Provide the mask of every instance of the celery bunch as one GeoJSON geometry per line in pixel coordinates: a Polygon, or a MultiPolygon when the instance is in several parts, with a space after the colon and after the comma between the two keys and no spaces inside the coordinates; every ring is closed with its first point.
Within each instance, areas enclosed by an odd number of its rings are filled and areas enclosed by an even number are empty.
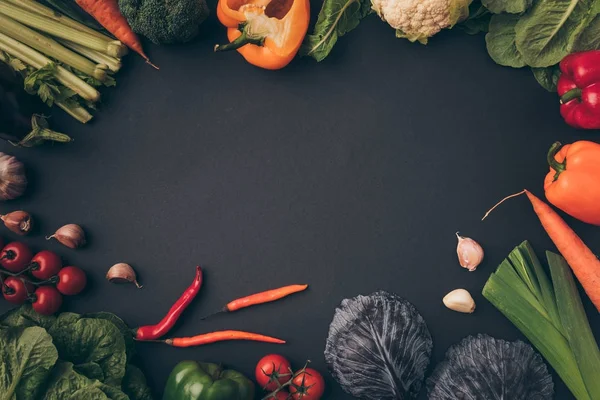
{"type": "Polygon", "coordinates": [[[30,93],[36,94],[49,106],[55,104],[82,123],[88,122],[92,117],[87,109],[94,109],[101,95],[95,87],[102,86],[115,86],[115,79],[111,76],[121,68],[120,58],[127,52],[127,48],[121,42],[94,30],[85,25],[41,4],[34,0],[0,0],[0,62],[6,63],[23,76],[26,90],[30,93]]]}
{"type": "Polygon", "coordinates": [[[561,256],[550,252],[546,252],[551,275],[549,279],[529,243],[525,241],[513,250],[490,277],[483,290],[483,295],[517,327],[530,341],[551,365],[578,400],[587,400],[600,399],[600,351],[593,335],[569,266],[561,256]]]}

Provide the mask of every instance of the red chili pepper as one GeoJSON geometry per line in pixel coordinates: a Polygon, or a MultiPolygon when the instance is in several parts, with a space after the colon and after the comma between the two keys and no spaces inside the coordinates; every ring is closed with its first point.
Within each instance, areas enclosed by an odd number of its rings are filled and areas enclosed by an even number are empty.
{"type": "Polygon", "coordinates": [[[228,303],[223,311],[230,312],[255,305],[275,301],[292,294],[306,290],[309,285],[291,285],[251,295],[238,299],[232,301],[228,303]]]}
{"type": "Polygon", "coordinates": [[[135,338],[138,340],[153,340],[158,339],[166,334],[175,324],[183,312],[192,301],[198,293],[202,285],[202,270],[199,265],[196,269],[196,275],[193,282],[171,308],[167,314],[158,324],[139,327],[135,333],[135,338]]]}
{"type": "Polygon", "coordinates": [[[600,50],[591,50],[593,51],[582,52],[571,54],[565,57],[560,63],[560,68],[562,73],[557,84],[557,89],[558,93],[561,97],[560,101],[561,105],[560,110],[561,114],[567,123],[575,128],[586,129],[600,129],[600,50]]]}
{"type": "Polygon", "coordinates": [[[245,340],[269,343],[282,344],[286,343],[285,341],[277,338],[249,332],[230,330],[220,331],[189,337],[167,339],[162,342],[174,347],[190,347],[203,345],[217,342],[235,340],[245,340]]]}

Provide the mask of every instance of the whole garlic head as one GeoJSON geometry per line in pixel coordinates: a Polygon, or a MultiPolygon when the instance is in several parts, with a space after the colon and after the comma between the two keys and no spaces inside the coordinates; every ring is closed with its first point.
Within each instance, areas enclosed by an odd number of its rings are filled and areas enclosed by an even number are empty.
{"type": "Polygon", "coordinates": [[[24,192],[27,186],[27,179],[25,175],[24,166],[16,157],[0,152],[0,200],[10,200],[21,196],[24,192]]]}

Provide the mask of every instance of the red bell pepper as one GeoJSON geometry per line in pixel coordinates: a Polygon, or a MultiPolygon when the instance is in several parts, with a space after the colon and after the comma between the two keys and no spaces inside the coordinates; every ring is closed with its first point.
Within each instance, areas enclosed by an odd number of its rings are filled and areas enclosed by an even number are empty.
{"type": "Polygon", "coordinates": [[[584,129],[600,129],[600,49],[567,55],[560,63],[561,75],[557,84],[557,90],[560,97],[560,101],[561,105],[560,110],[561,114],[567,123],[575,128],[584,129]]]}

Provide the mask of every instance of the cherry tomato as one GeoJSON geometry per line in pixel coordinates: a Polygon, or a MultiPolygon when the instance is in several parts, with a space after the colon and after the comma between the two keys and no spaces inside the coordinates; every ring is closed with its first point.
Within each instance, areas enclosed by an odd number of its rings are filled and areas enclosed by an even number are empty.
{"type": "Polygon", "coordinates": [[[56,253],[49,251],[46,250],[39,252],[32,258],[31,263],[31,274],[35,277],[41,280],[47,280],[58,273],[62,267],[62,262],[60,257],[56,253]]]}
{"type": "Polygon", "coordinates": [[[311,368],[306,368],[305,371],[300,373],[294,378],[290,387],[290,392],[292,395],[292,399],[297,400],[301,399],[304,400],[319,400],[323,396],[325,389],[325,384],[322,375],[317,371],[311,368]]]}
{"type": "Polygon", "coordinates": [[[51,315],[57,312],[60,308],[62,304],[62,296],[56,288],[52,286],[41,286],[34,292],[34,300],[32,304],[33,309],[38,313],[44,315],[51,315]]]}
{"type": "Polygon", "coordinates": [[[72,266],[68,266],[61,269],[58,273],[58,281],[56,287],[61,294],[68,295],[75,295],[81,292],[85,288],[87,281],[86,275],[84,271],[77,267],[72,266]]]}
{"type": "Polygon", "coordinates": [[[284,391],[279,391],[273,396],[267,397],[267,400],[287,400],[290,398],[290,394],[288,392],[284,391]]]}
{"type": "Polygon", "coordinates": [[[0,265],[10,272],[17,273],[25,269],[32,259],[32,253],[28,246],[20,242],[12,242],[3,247],[0,256],[0,265]]]}
{"type": "Polygon", "coordinates": [[[291,379],[291,365],[289,361],[281,355],[274,354],[270,354],[263,357],[257,364],[255,370],[255,374],[256,380],[261,387],[268,391],[273,391],[279,388],[279,384],[283,384],[291,379]]]}
{"type": "Polygon", "coordinates": [[[19,305],[25,303],[28,298],[29,294],[33,293],[35,289],[31,283],[27,282],[20,278],[9,276],[4,281],[4,285],[2,288],[2,292],[5,299],[11,303],[19,305]]]}

